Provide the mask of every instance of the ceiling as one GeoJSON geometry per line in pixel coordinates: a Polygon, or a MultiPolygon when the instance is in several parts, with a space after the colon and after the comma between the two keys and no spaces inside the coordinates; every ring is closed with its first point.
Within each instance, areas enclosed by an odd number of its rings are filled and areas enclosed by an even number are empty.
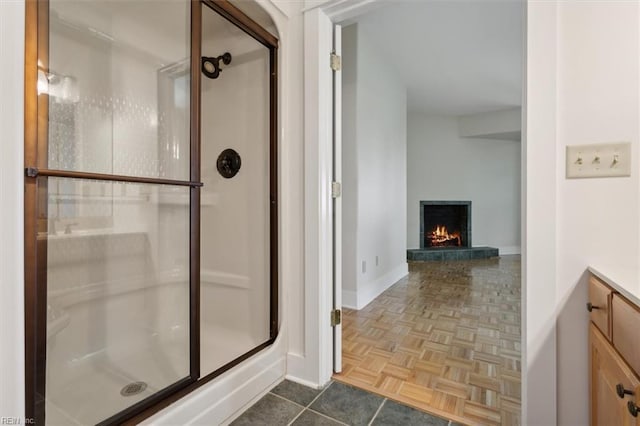
{"type": "Polygon", "coordinates": [[[431,114],[460,115],[504,109],[521,106],[523,45],[523,2],[516,0],[478,0],[418,1],[398,0],[386,2],[380,7],[357,19],[360,37],[365,37],[378,46],[387,63],[393,64],[408,90],[408,107],[410,111],[418,111],[431,114]]]}

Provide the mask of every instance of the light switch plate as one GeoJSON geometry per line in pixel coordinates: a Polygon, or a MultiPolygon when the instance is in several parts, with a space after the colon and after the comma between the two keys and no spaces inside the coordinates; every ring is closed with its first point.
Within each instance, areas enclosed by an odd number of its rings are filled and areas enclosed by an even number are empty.
{"type": "Polygon", "coordinates": [[[567,146],[566,151],[566,178],[572,178],[618,177],[627,177],[631,175],[631,146],[630,142],[614,142],[597,144],[567,146]]]}

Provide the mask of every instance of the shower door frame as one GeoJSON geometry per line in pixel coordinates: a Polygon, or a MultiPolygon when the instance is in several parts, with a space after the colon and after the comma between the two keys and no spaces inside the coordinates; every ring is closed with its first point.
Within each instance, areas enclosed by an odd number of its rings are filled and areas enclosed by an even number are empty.
{"type": "Polygon", "coordinates": [[[189,375],[145,399],[132,405],[104,420],[99,424],[136,424],[181,398],[274,343],[278,334],[278,265],[279,261],[278,186],[278,39],[227,0],[190,0],[191,19],[190,76],[190,176],[188,181],[48,169],[48,118],[49,94],[37,95],[38,68],[48,72],[49,42],[49,0],[27,0],[25,6],[25,29],[24,150],[25,183],[24,202],[25,342],[25,417],[31,424],[44,424],[45,414],[47,323],[47,238],[38,240],[38,233],[47,233],[47,222],[37,217],[47,217],[47,177],[54,177],[178,186],[190,188],[189,275],[189,320],[190,324],[189,361],[189,375]],[[269,141],[270,285],[269,339],[265,342],[203,377],[200,377],[200,232],[201,152],[200,129],[200,69],[202,26],[202,9],[206,5],[269,49],[270,63],[269,90],[269,141]]]}

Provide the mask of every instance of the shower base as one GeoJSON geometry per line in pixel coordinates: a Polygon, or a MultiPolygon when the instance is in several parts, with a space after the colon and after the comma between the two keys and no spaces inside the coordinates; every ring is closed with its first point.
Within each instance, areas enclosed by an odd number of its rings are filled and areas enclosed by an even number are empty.
{"type": "MultiPolygon", "coordinates": [[[[170,345],[163,345],[162,353],[149,351],[148,356],[138,355],[111,361],[102,355],[93,355],[72,361],[65,372],[57,371],[58,376],[64,374],[72,379],[57,385],[48,380],[46,408],[46,423],[50,425],[62,425],[66,426],[91,425],[103,420],[132,405],[152,395],[173,382],[175,378],[180,376],[179,372],[188,372],[188,355],[183,344],[174,343],[170,345]],[[137,381],[147,382],[147,387],[139,393],[129,396],[120,395],[123,387],[137,381]],[[56,386],[54,393],[49,386],[56,386]]],[[[219,327],[215,328],[207,325],[208,332],[201,335],[201,376],[207,375],[262,343],[248,335],[241,334],[237,331],[219,327]]],[[[149,348],[153,347],[149,336],[149,348]]]]}
{"type": "Polygon", "coordinates": [[[202,325],[209,331],[201,335],[201,355],[200,366],[201,376],[205,376],[211,373],[233,360],[253,349],[266,341],[268,337],[263,340],[257,339],[245,332],[240,332],[237,330],[220,327],[214,327],[207,325],[202,325]]]}

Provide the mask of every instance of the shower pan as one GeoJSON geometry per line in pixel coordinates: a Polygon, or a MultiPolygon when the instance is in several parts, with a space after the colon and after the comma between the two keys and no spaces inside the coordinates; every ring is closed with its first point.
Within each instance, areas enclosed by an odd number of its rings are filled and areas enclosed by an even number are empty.
{"type": "Polygon", "coordinates": [[[278,330],[277,125],[277,38],[227,0],[137,2],[47,0],[27,3],[27,40],[25,76],[25,201],[26,417],[41,425],[114,424],[148,415],[274,343],[278,330]]]}

